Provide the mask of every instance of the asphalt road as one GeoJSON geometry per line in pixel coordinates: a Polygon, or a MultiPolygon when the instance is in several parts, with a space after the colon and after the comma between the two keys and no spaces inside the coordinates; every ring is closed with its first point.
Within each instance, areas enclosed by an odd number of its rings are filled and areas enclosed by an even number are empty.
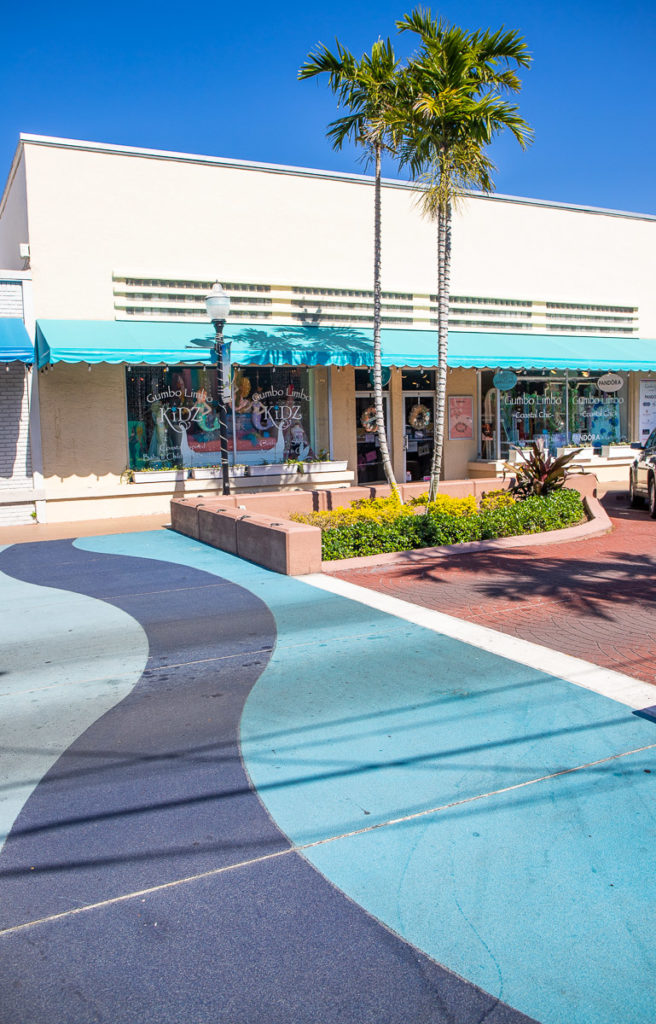
{"type": "Polygon", "coordinates": [[[3,661],[0,832],[7,836],[0,854],[0,1021],[5,1024],[334,1022],[542,1024],[652,1024],[656,1016],[652,914],[656,729],[646,684],[526,645],[409,605],[336,582],[281,577],[167,531],[10,546],[0,552],[0,597],[3,661]]]}

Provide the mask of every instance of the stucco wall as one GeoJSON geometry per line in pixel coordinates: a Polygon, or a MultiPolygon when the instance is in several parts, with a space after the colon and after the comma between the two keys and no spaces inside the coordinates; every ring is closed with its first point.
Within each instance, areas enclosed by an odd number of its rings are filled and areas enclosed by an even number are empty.
{"type": "Polygon", "coordinates": [[[467,463],[476,457],[479,449],[480,414],[478,407],[476,370],[471,369],[454,369],[449,371],[447,379],[447,399],[445,431],[444,463],[442,477],[446,479],[464,479],[468,478],[467,463]],[[473,440],[448,440],[449,423],[448,410],[448,399],[450,395],[468,395],[473,397],[474,426],[474,435],[473,440]]]}
{"type": "Polygon", "coordinates": [[[397,483],[405,483],[405,454],[403,444],[403,439],[405,423],[404,414],[404,400],[402,388],[402,370],[392,367],[389,384],[389,398],[390,418],[388,444],[391,450],[391,456],[394,473],[397,483]]]}
{"type": "Polygon", "coordinates": [[[41,429],[46,495],[82,493],[100,481],[111,482],[119,479],[127,464],[127,424],[125,390],[125,367],[100,364],[89,371],[87,365],[58,363],[49,370],[40,374],[39,383],[41,415],[41,429]]]}
{"type": "MultiPolygon", "coordinates": [[[[176,158],[158,158],[25,143],[28,176],[30,236],[37,308],[40,317],[113,318],[112,271],[119,270],[149,275],[216,276],[223,280],[316,284],[371,289],[374,192],[370,181],[218,165],[176,158]]],[[[656,297],[653,288],[655,221],[481,197],[464,201],[454,219],[452,287],[455,294],[600,303],[638,304],[641,309],[641,335],[656,337],[656,297]]],[[[410,188],[389,183],[383,187],[383,289],[435,292],[435,226],[420,215],[410,188]]]]}
{"type": "Polygon", "coordinates": [[[332,407],[333,453],[336,459],[347,459],[350,468],[355,469],[357,462],[357,452],[355,410],[355,374],[352,367],[337,368],[333,367],[330,370],[331,379],[332,407]]]}
{"type": "Polygon", "coordinates": [[[24,266],[24,261],[19,255],[19,243],[28,242],[28,233],[25,161],[24,157],[19,157],[12,166],[4,197],[0,197],[0,268],[18,270],[24,266]]]}

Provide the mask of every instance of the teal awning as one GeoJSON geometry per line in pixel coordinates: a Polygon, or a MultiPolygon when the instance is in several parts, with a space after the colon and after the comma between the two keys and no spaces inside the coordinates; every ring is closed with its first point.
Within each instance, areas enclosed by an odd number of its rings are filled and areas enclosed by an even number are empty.
{"type": "Polygon", "coordinates": [[[17,318],[0,318],[0,362],[8,362],[19,361],[25,363],[33,363],[35,358],[33,345],[22,320],[17,318]]]}
{"type": "MultiPolygon", "coordinates": [[[[214,359],[213,343],[214,331],[209,323],[174,323],[127,321],[83,321],[39,320],[37,324],[37,347],[39,367],[58,362],[149,364],[175,365],[180,364],[211,363],[214,359]]],[[[224,330],[225,341],[230,343],[230,361],[243,364],[369,366],[373,363],[371,332],[328,327],[237,325],[227,323],[224,330]]]]}
{"type": "Polygon", "coordinates": [[[211,349],[200,347],[191,341],[209,342],[213,333],[210,325],[176,324],[148,322],[63,320],[38,320],[36,331],[36,346],[39,367],[58,362],[95,364],[102,363],[121,364],[175,364],[211,362],[211,349]]]}
{"type": "MultiPolygon", "coordinates": [[[[148,364],[210,364],[214,359],[212,326],[206,323],[179,323],[127,321],[82,321],[40,320],[37,325],[38,367],[57,362],[148,364]]],[[[450,367],[614,370],[656,371],[656,342],[629,336],[616,338],[517,333],[452,331],[449,335],[448,363],[450,367]]],[[[229,360],[234,363],[265,365],[301,365],[372,366],[372,331],[368,329],[309,326],[238,325],[227,323],[224,335],[230,346],[229,360]]],[[[381,333],[384,366],[435,367],[437,358],[436,331],[386,328],[381,333]]]]}
{"type": "MultiPolygon", "coordinates": [[[[631,337],[594,337],[524,333],[480,332],[449,331],[447,364],[451,367],[537,369],[656,371],[656,341],[631,337]]],[[[383,364],[389,366],[427,367],[434,366],[436,361],[437,343],[435,331],[383,329],[382,334],[383,364]]]]}

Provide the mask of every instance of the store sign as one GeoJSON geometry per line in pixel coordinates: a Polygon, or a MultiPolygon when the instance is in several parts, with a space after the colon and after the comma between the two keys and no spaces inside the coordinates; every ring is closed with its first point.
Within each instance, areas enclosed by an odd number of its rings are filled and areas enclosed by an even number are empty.
{"type": "Polygon", "coordinates": [[[598,389],[605,393],[613,393],[618,391],[624,386],[624,380],[620,375],[613,373],[607,373],[599,378],[597,381],[597,385],[598,389]]]}
{"type": "Polygon", "coordinates": [[[639,440],[644,443],[649,436],[651,432],[656,426],[656,380],[650,379],[642,379],[640,383],[639,440]]]}
{"type": "Polygon", "coordinates": [[[457,396],[449,396],[448,405],[449,430],[448,435],[449,440],[473,440],[473,396],[457,396]]]}
{"type": "Polygon", "coordinates": [[[501,391],[508,391],[515,387],[517,380],[517,376],[513,371],[507,370],[503,370],[494,374],[493,381],[494,387],[501,391]]]}
{"type": "MultiPolygon", "coordinates": [[[[381,367],[381,386],[383,389],[388,388],[391,377],[391,368],[385,367],[381,367]]],[[[369,370],[369,381],[371,389],[375,388],[374,379],[374,373],[373,368],[369,370]]]]}

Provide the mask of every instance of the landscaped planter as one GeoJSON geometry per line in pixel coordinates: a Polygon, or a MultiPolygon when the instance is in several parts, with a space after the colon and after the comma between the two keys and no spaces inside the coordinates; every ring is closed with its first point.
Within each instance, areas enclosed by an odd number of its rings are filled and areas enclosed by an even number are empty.
{"type": "Polygon", "coordinates": [[[531,449],[511,448],[508,453],[507,462],[513,465],[526,461],[526,459],[530,457],[531,453],[531,449]]]}
{"type": "Polygon", "coordinates": [[[635,448],[633,450],[629,444],[618,444],[614,445],[603,445],[601,448],[602,457],[609,458],[635,458],[637,453],[635,448]]]}
{"type": "Polygon", "coordinates": [[[184,469],[162,469],[158,470],[134,470],[132,474],[132,481],[135,483],[151,483],[174,482],[181,482],[187,479],[188,474],[188,470],[184,469]]]}
{"type": "Polygon", "coordinates": [[[306,462],[302,462],[301,467],[301,472],[305,474],[312,474],[326,472],[344,472],[347,468],[347,460],[341,461],[337,461],[323,460],[325,461],[306,462]]]}
{"type": "Polygon", "coordinates": [[[253,465],[248,465],[247,470],[249,476],[275,476],[292,478],[298,475],[298,467],[295,463],[294,465],[279,464],[271,463],[273,464],[253,465]]]}
{"type": "MultiPolygon", "coordinates": [[[[222,479],[222,468],[220,467],[192,467],[191,472],[192,479],[208,480],[206,479],[222,479]]],[[[229,476],[233,478],[245,476],[246,466],[240,466],[232,467],[229,467],[229,476]]]]}
{"type": "Polygon", "coordinates": [[[592,446],[578,446],[572,445],[557,448],[557,457],[563,456],[577,452],[573,461],[592,459],[594,454],[592,446]]]}

